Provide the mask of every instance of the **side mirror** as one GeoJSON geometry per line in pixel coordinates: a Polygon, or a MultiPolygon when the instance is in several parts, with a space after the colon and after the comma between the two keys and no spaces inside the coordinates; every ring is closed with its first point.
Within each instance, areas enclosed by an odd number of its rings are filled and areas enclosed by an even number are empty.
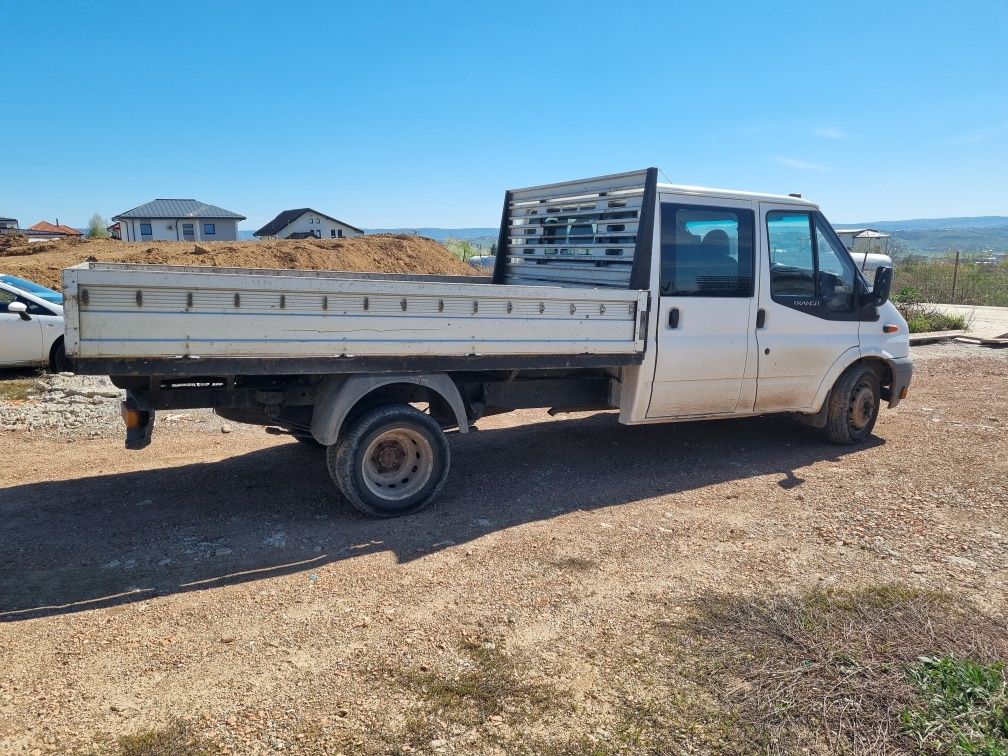
{"type": "Polygon", "coordinates": [[[893,267],[884,266],[876,269],[872,290],[870,294],[872,303],[877,307],[889,300],[893,279],[893,267]]]}
{"type": "Polygon", "coordinates": [[[27,312],[27,306],[22,302],[15,301],[8,304],[8,312],[15,313],[19,315],[22,320],[29,320],[31,319],[27,312]]]}

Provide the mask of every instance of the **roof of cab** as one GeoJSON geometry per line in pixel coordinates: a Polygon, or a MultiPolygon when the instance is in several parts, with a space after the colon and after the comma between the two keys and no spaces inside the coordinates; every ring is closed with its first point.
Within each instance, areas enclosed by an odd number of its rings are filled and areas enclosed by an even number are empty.
{"type": "Polygon", "coordinates": [[[678,194],[684,194],[732,199],[751,200],[758,200],[782,204],[791,204],[805,207],[820,208],[817,204],[806,199],[799,197],[717,188],[687,185],[680,185],[665,183],[657,183],[658,192],[672,192],[678,194]]]}

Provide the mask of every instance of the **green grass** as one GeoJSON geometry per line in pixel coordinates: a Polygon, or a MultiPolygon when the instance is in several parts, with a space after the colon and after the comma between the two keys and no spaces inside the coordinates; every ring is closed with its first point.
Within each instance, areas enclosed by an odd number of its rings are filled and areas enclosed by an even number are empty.
{"type": "Polygon", "coordinates": [[[13,378],[15,379],[0,380],[0,400],[11,401],[23,401],[28,399],[35,383],[36,378],[13,378]]]}
{"type": "Polygon", "coordinates": [[[921,333],[950,330],[966,330],[969,326],[966,316],[959,314],[948,314],[928,304],[922,304],[921,300],[926,297],[919,289],[907,286],[900,289],[893,298],[895,304],[907,322],[910,333],[921,333]]]}
{"type": "Polygon", "coordinates": [[[452,720],[471,724],[485,720],[489,716],[501,714],[505,709],[530,709],[537,711],[550,705],[554,695],[548,687],[523,681],[517,661],[493,644],[467,643],[461,647],[466,658],[460,669],[447,673],[443,671],[413,671],[405,674],[404,679],[436,711],[452,720]]]}
{"type": "Polygon", "coordinates": [[[917,692],[917,703],[902,714],[903,728],[924,751],[959,756],[1008,756],[1008,707],[1004,663],[981,664],[969,659],[960,659],[953,656],[935,657],[924,656],[907,667],[907,675],[917,692]]]}
{"type": "Polygon", "coordinates": [[[424,748],[432,740],[446,736],[448,727],[459,726],[468,729],[484,725],[494,716],[511,721],[539,720],[549,714],[559,700],[559,693],[548,685],[528,682],[523,673],[520,660],[501,650],[498,644],[466,642],[461,645],[462,658],[457,669],[410,670],[400,673],[400,679],[419,699],[419,704],[407,717],[403,729],[393,738],[393,742],[404,742],[415,748],[424,748]]]}
{"type": "Polygon", "coordinates": [[[1002,663],[1008,656],[1008,630],[1002,621],[987,617],[945,595],[898,585],[883,585],[854,590],[814,591],[797,596],[750,598],[713,597],[704,602],[690,626],[702,641],[689,652],[710,670],[692,680],[706,690],[724,716],[735,718],[735,733],[745,733],[744,743],[734,737],[724,750],[745,752],[746,747],[766,753],[801,753],[807,750],[849,753],[906,753],[911,740],[936,744],[927,753],[1006,755],[992,733],[1004,723],[1004,683],[1002,663]],[[976,750],[956,750],[957,726],[967,727],[976,750]],[[964,660],[953,664],[921,661],[922,656],[930,660],[964,660]]]}
{"type": "Polygon", "coordinates": [[[188,726],[180,722],[175,722],[163,728],[146,730],[138,733],[119,737],[112,752],[116,756],[216,756],[220,751],[205,740],[195,735],[188,726]]]}
{"type": "Polygon", "coordinates": [[[1008,262],[994,265],[980,263],[972,256],[962,256],[957,271],[953,254],[951,258],[933,258],[911,257],[896,260],[894,264],[894,278],[893,291],[912,289],[919,291],[918,301],[937,303],[954,303],[995,306],[1008,306],[1008,262]]]}

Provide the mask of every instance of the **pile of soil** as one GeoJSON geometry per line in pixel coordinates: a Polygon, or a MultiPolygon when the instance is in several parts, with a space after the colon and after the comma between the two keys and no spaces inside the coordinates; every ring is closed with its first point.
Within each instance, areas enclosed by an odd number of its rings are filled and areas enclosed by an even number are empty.
{"type": "Polygon", "coordinates": [[[457,258],[440,243],[425,237],[401,234],[370,234],[348,239],[326,240],[319,239],[216,242],[123,242],[115,240],[62,240],[0,249],[0,272],[21,276],[55,289],[61,289],[61,270],[85,261],[231,267],[397,273],[420,273],[450,275],[474,275],[474,269],[457,258]]]}

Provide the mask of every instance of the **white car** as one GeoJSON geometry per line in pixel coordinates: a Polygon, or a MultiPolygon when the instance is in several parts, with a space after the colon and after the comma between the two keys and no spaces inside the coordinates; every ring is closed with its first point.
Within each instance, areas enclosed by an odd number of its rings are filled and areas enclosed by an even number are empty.
{"type": "Polygon", "coordinates": [[[56,300],[60,294],[32,282],[0,274],[0,367],[22,367],[45,366],[54,371],[68,370],[69,366],[64,347],[64,308],[56,300]]]}

